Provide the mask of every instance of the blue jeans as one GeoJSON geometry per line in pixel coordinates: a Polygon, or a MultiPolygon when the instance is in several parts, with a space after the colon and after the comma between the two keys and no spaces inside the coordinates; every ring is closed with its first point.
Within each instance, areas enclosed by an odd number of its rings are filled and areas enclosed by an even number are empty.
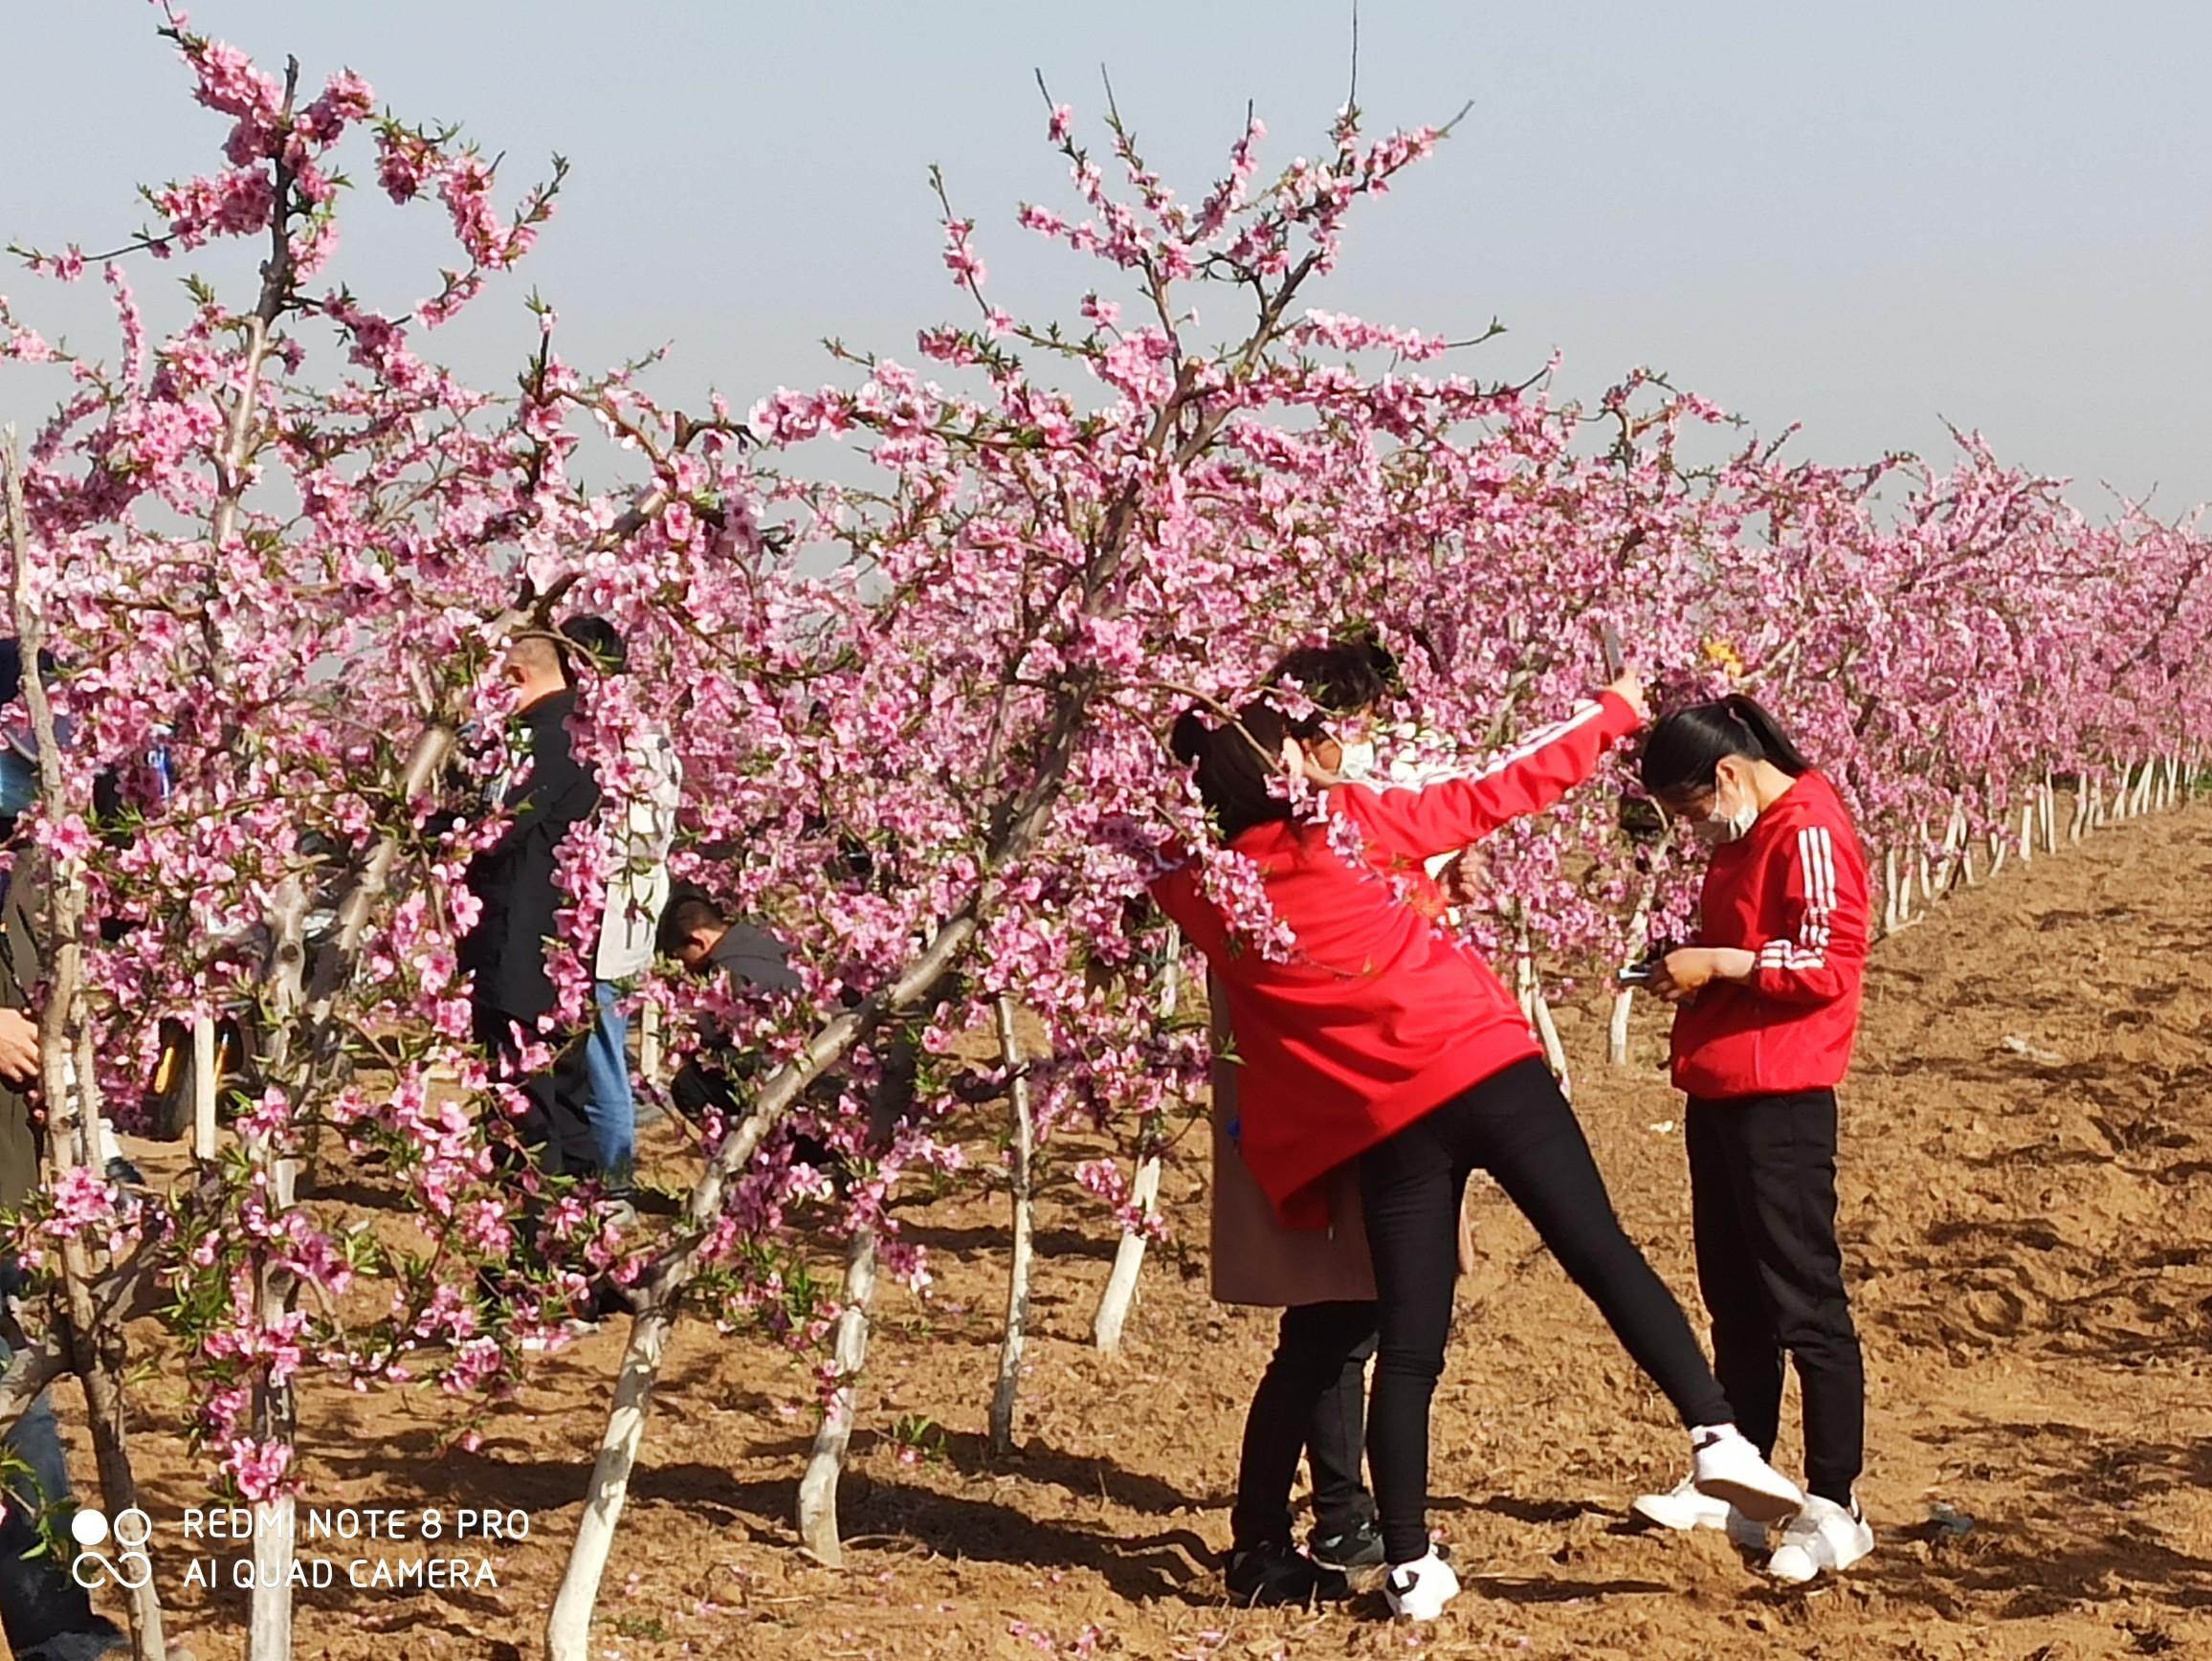
{"type": "Polygon", "coordinates": [[[586,1045],[589,1117],[602,1168],[610,1186],[628,1186],[634,1163],[635,1105],[627,1043],[628,1018],[619,1006],[622,990],[612,982],[596,982],[594,991],[600,1017],[586,1045]]]}
{"type": "MultiPolygon", "coordinates": [[[[39,1545],[38,1514],[48,1506],[73,1507],[65,1456],[49,1396],[42,1394],[5,1435],[6,1450],[26,1468],[7,1482],[6,1517],[0,1520],[0,1627],[11,1653],[28,1661],[81,1661],[128,1649],[114,1624],[92,1610],[87,1593],[75,1583],[65,1560],[47,1555],[24,1557],[39,1545]]],[[[11,1355],[6,1343],[0,1340],[0,1369],[4,1369],[11,1355]]]]}

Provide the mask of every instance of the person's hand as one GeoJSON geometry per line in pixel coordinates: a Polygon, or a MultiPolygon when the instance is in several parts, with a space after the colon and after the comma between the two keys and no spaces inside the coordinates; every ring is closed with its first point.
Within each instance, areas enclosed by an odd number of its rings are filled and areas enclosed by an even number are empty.
{"type": "Polygon", "coordinates": [[[38,1077],[40,1056],[37,1027],[22,1009],[0,1008],[0,1079],[20,1087],[34,1081],[38,1077]]]}
{"type": "Polygon", "coordinates": [[[1641,722],[1648,722],[1651,718],[1642,678],[1634,671],[1626,671],[1605,689],[1626,701],[1641,722]]]}
{"type": "Polygon", "coordinates": [[[1482,903],[1489,873],[1487,857],[1480,848],[1470,847],[1453,857],[1438,875],[1438,883],[1449,904],[1454,907],[1473,907],[1482,903]]]}
{"type": "Polygon", "coordinates": [[[1656,997],[1670,1004],[1693,1000],[1699,991],[1714,981],[1747,981],[1756,967],[1756,956],[1740,948],[1692,946],[1675,949],[1659,962],[1648,989],[1656,997]]]}

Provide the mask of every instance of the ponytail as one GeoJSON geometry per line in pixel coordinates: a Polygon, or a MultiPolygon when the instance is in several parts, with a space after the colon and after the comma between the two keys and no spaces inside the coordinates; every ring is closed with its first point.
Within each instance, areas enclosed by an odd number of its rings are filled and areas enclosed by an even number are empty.
{"type": "Polygon", "coordinates": [[[1200,794],[1225,844],[1258,825],[1290,821],[1294,816],[1277,764],[1286,738],[1311,736],[1298,730],[1315,722],[1294,723],[1265,698],[1251,700],[1236,711],[1233,720],[1216,725],[1202,709],[1187,709],[1176,721],[1168,741],[1172,754],[1194,771],[1200,794]]]}
{"type": "Polygon", "coordinates": [[[1714,787],[1720,761],[1733,757],[1767,762],[1794,778],[1812,770],[1810,764],[1768,710],[1745,694],[1730,694],[1723,698],[1676,710],[1658,720],[1645,744],[1639,773],[1646,790],[1654,795],[1699,791],[1714,787]]]}
{"type": "Polygon", "coordinates": [[[1759,747],[1753,759],[1765,760],[1789,776],[1799,777],[1812,770],[1810,762],[1803,757],[1771,713],[1746,694],[1730,694],[1721,700],[1731,714],[1751,735],[1759,747]]]}

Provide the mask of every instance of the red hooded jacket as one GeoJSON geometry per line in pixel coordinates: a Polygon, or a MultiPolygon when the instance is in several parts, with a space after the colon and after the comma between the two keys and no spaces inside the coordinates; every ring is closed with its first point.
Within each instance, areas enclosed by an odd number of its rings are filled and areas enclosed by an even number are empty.
{"type": "Polygon", "coordinates": [[[1531,738],[1486,772],[1414,790],[1338,786],[1328,790],[1328,808],[1358,830],[1368,866],[1362,871],[1339,856],[1319,826],[1277,822],[1247,830],[1230,846],[1258,864],[1272,911],[1296,938],[1291,962],[1272,962],[1255,944],[1233,937],[1191,863],[1168,871],[1151,885],[1156,900],[1204,953],[1226,988],[1240,1074],[1238,1149],[1287,1226],[1308,1229],[1328,1224],[1325,1175],[1479,1081],[1541,1051],[1518,1004],[1483,961],[1437,925],[1422,861],[1470,845],[1508,821],[1538,811],[1592,774],[1611,744],[1640,724],[1626,701],[1610,693],[1531,738]]]}
{"type": "Polygon", "coordinates": [[[1676,1011],[1671,1047],[1673,1083],[1691,1096],[1706,1100],[1832,1088],[1845,1076],[1855,1038],[1868,944],[1869,885],[1864,857],[1844,803],[1825,777],[1808,771],[1759,815],[1744,838],[1714,850],[1702,889],[1699,944],[1750,949],[1759,962],[1748,983],[1712,983],[1676,1011]]]}

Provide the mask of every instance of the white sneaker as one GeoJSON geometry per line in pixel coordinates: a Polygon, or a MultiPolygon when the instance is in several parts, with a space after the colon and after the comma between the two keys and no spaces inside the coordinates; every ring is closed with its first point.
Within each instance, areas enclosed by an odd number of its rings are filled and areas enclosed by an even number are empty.
{"type": "Polygon", "coordinates": [[[1767,1548],[1767,1526],[1744,1515],[1732,1504],[1699,1494],[1692,1478],[1686,1478],[1669,1493],[1643,1495],[1633,1501],[1630,1509],[1638,1517],[1660,1527],[1686,1533],[1698,1529],[1725,1530],[1732,1543],[1744,1549],[1763,1551],[1767,1548]]]}
{"type": "Polygon", "coordinates": [[[1824,1571],[1844,1571],[1871,1553],[1874,1542],[1872,1530],[1855,1505],[1850,1511],[1826,1498],[1809,1495],[1803,1510],[1788,1524],[1766,1570],[1773,1578],[1795,1584],[1810,1582],[1824,1571]]]}
{"type": "Polygon", "coordinates": [[[1462,1590],[1453,1570],[1433,1550],[1416,1562],[1390,1567],[1385,1582],[1385,1599],[1394,1616],[1423,1623],[1438,1619],[1449,1603],[1462,1590]]]}
{"type": "Polygon", "coordinates": [[[1804,1506],[1805,1496],[1796,1484],[1773,1469],[1735,1426],[1703,1428],[1694,1433],[1692,1484],[1701,1495],[1729,1503],[1756,1522],[1775,1522],[1793,1517],[1804,1506]]]}

